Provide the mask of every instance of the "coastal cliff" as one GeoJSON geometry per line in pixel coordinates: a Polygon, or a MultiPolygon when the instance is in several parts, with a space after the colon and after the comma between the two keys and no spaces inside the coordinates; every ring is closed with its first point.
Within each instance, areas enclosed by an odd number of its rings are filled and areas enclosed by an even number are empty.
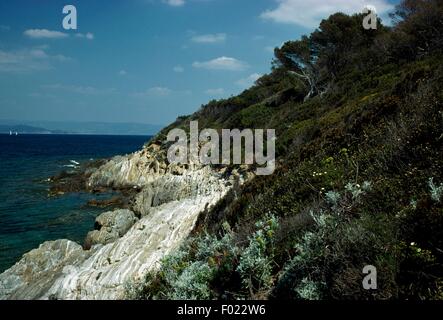
{"type": "Polygon", "coordinates": [[[96,219],[96,230],[89,232],[84,247],[66,240],[45,243],[27,254],[14,266],[0,276],[0,299],[7,299],[174,299],[249,300],[265,299],[288,300],[443,300],[443,77],[443,8],[441,0],[424,1],[403,1],[393,14],[401,21],[392,26],[369,31],[361,27],[363,16],[337,13],[322,21],[318,29],[299,40],[289,41],[275,51],[275,59],[271,72],[257,80],[254,86],[237,96],[210,102],[192,115],[180,117],[140,151],[128,156],[119,156],[88,170],[75,184],[64,183],[66,190],[74,191],[80,185],[93,192],[109,189],[124,190],[130,197],[121,210],[105,213],[96,219]],[[172,129],[187,129],[191,122],[199,120],[199,128],[250,128],[275,129],[276,171],[270,176],[252,176],[246,168],[190,165],[185,166],[169,165],[166,161],[166,133],[172,129]],[[362,285],[369,268],[376,271],[377,291],[362,285]]]}
{"type": "Polygon", "coordinates": [[[28,253],[14,266],[0,275],[0,299],[124,299],[127,286],[142,280],[147,271],[157,270],[160,260],[173,250],[179,247],[192,231],[200,214],[221,200],[236,183],[242,183],[243,179],[240,175],[234,175],[229,179],[222,178],[220,173],[208,167],[195,166],[190,169],[164,163],[164,151],[158,145],[152,144],[140,151],[127,156],[118,156],[108,161],[91,174],[87,182],[88,189],[103,188],[137,188],[132,207],[136,214],[129,210],[119,210],[105,213],[98,217],[96,224],[99,230],[92,231],[87,235],[86,243],[90,250],[84,250],[79,244],[66,240],[60,240],[43,243],[40,247],[28,253]]]}

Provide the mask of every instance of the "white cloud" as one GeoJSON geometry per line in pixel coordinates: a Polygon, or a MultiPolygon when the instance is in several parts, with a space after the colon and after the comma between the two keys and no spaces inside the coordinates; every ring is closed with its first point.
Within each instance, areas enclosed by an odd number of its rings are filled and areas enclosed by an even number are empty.
{"type": "Polygon", "coordinates": [[[115,93],[115,89],[102,89],[90,86],[84,86],[68,85],[56,84],[53,84],[49,85],[43,85],[42,88],[45,89],[51,90],[64,91],[76,94],[85,95],[98,95],[115,93]]]}
{"type": "Polygon", "coordinates": [[[185,71],[183,67],[181,66],[175,66],[173,69],[174,72],[179,73],[183,73],[185,71]]]}
{"type": "Polygon", "coordinates": [[[193,67],[197,68],[201,68],[211,70],[218,70],[237,71],[241,71],[247,68],[248,66],[246,63],[241,61],[234,58],[227,57],[223,56],[209,61],[203,62],[195,62],[193,63],[193,67]]]}
{"type": "Polygon", "coordinates": [[[65,62],[72,61],[73,59],[69,57],[67,57],[63,55],[59,54],[59,55],[52,56],[51,58],[52,58],[60,62],[65,62]]]}
{"type": "Polygon", "coordinates": [[[119,73],[120,76],[126,76],[127,75],[127,71],[125,70],[120,70],[119,73]]]}
{"type": "Polygon", "coordinates": [[[34,48],[29,51],[29,53],[32,58],[41,59],[51,59],[56,60],[62,62],[71,61],[72,59],[63,55],[59,54],[60,55],[54,55],[52,56],[47,54],[44,48],[34,48]]]}
{"type": "Polygon", "coordinates": [[[191,40],[192,42],[199,43],[212,44],[217,43],[221,43],[226,41],[227,35],[224,33],[219,33],[217,34],[213,34],[197,35],[192,37],[191,40]]]}
{"type": "Polygon", "coordinates": [[[72,59],[63,55],[51,55],[46,52],[44,47],[36,47],[38,48],[25,49],[14,51],[6,51],[0,50],[0,72],[6,72],[19,73],[37,71],[52,69],[53,67],[52,62],[62,62],[71,61],[72,59]]]}
{"type": "Polygon", "coordinates": [[[161,96],[165,96],[169,95],[172,91],[168,88],[164,87],[151,87],[153,88],[149,88],[147,92],[151,95],[161,96]]]}
{"type": "Polygon", "coordinates": [[[162,2],[167,4],[171,6],[178,7],[185,5],[185,1],[183,0],[163,0],[162,2]]]}
{"type": "Polygon", "coordinates": [[[32,39],[60,39],[68,37],[68,34],[61,32],[57,31],[53,31],[45,29],[29,29],[24,32],[24,35],[32,39]]]}
{"type": "Polygon", "coordinates": [[[47,53],[42,49],[31,49],[29,52],[32,57],[40,59],[45,59],[49,57],[47,53]]]}
{"type": "Polygon", "coordinates": [[[219,88],[215,89],[209,89],[204,92],[208,95],[215,96],[225,95],[223,94],[225,94],[225,90],[222,88],[219,88]]]}
{"type": "Polygon", "coordinates": [[[166,87],[156,86],[157,87],[152,87],[144,91],[140,92],[133,93],[132,96],[138,98],[158,97],[164,97],[169,96],[172,92],[172,90],[166,87]]]}
{"type": "Polygon", "coordinates": [[[10,31],[10,27],[6,25],[0,25],[0,31],[10,31]]]}
{"type": "Polygon", "coordinates": [[[252,74],[246,78],[241,79],[236,82],[237,85],[243,88],[248,88],[252,86],[258,79],[262,77],[262,75],[257,73],[254,73],[252,74]]]}
{"type": "Polygon", "coordinates": [[[95,37],[93,33],[92,33],[89,32],[85,34],[79,33],[78,32],[75,36],[79,38],[86,38],[88,40],[93,40],[95,37]]]}
{"type": "Polygon", "coordinates": [[[46,44],[42,44],[44,45],[33,46],[34,49],[39,49],[46,50],[50,48],[50,46],[46,44]]]}
{"type": "Polygon", "coordinates": [[[263,12],[261,15],[262,18],[281,23],[286,23],[299,25],[308,28],[317,28],[321,20],[336,12],[342,12],[347,14],[360,13],[368,5],[374,6],[379,14],[385,13],[394,7],[386,0],[312,0],[308,1],[304,0],[274,0],[278,3],[277,8],[263,12]]]}

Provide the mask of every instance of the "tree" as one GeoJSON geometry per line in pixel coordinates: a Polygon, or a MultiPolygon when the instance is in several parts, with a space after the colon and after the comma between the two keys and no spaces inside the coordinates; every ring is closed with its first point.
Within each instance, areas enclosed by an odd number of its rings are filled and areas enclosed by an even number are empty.
{"type": "Polygon", "coordinates": [[[303,36],[301,40],[297,41],[291,41],[287,42],[280,48],[275,48],[275,56],[280,63],[287,69],[290,74],[298,77],[305,81],[309,86],[309,91],[304,100],[306,100],[318,93],[318,69],[316,65],[317,55],[317,51],[313,44],[307,36],[303,36]]]}
{"type": "Polygon", "coordinates": [[[357,15],[351,16],[341,13],[337,13],[322,21],[319,28],[309,36],[303,36],[301,40],[286,42],[282,47],[275,50],[275,56],[278,62],[292,75],[296,76],[305,81],[309,87],[309,91],[305,98],[305,100],[310,98],[318,94],[322,95],[328,91],[331,85],[340,73],[344,72],[350,67],[368,60],[365,55],[372,46],[377,35],[381,33],[386,32],[386,28],[381,25],[377,30],[365,30],[362,26],[364,15],[357,15]]]}

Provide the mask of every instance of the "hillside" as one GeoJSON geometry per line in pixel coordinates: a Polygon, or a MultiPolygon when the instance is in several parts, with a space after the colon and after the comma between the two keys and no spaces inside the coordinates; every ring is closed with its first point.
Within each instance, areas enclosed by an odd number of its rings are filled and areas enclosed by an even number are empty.
{"type": "MultiPolygon", "coordinates": [[[[150,275],[135,296],[140,298],[257,299],[437,299],[443,298],[443,233],[443,153],[443,69],[442,65],[443,7],[441,1],[405,1],[396,9],[396,27],[365,31],[360,27],[362,16],[334,15],[324,21],[314,33],[297,41],[291,41],[276,49],[276,58],[272,73],[259,79],[254,87],[233,98],[211,102],[194,115],[180,118],[163,132],[176,127],[186,128],[190,120],[198,120],[201,128],[275,128],[277,132],[278,168],[270,177],[257,177],[233,192],[214,209],[202,215],[191,239],[177,252],[164,260],[160,273],[150,275]],[[369,291],[362,289],[363,269],[367,265],[375,265],[378,271],[378,291],[369,291]],[[316,83],[315,87],[296,74],[308,74],[316,83]]],[[[165,141],[164,135],[159,135],[158,142],[165,141]]]]}

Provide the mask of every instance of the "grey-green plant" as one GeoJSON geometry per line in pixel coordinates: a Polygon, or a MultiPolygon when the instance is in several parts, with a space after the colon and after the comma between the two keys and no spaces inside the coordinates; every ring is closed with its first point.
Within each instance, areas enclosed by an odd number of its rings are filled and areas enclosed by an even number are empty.
{"type": "Polygon", "coordinates": [[[327,202],[333,207],[337,207],[341,198],[341,194],[338,192],[334,191],[330,191],[325,194],[325,195],[327,202]]]}
{"type": "Polygon", "coordinates": [[[241,277],[243,286],[251,292],[257,292],[260,290],[265,290],[270,288],[273,283],[272,271],[274,254],[274,236],[276,231],[279,227],[278,219],[272,215],[267,215],[264,219],[257,222],[256,226],[257,230],[249,239],[249,245],[245,249],[241,255],[237,271],[241,277]]]}
{"type": "Polygon", "coordinates": [[[432,199],[437,202],[440,202],[443,196],[443,183],[440,183],[440,185],[436,185],[433,178],[430,178],[428,182],[429,188],[430,188],[431,196],[432,199]]]}
{"type": "Polygon", "coordinates": [[[351,182],[349,182],[345,187],[346,191],[348,191],[352,196],[354,200],[358,200],[360,197],[361,196],[368,192],[372,189],[372,185],[371,182],[366,181],[361,185],[357,183],[351,182]]]}
{"type": "Polygon", "coordinates": [[[301,299],[306,300],[320,300],[321,298],[321,292],[318,283],[309,279],[310,278],[304,278],[301,282],[295,289],[296,292],[301,299]]]}

